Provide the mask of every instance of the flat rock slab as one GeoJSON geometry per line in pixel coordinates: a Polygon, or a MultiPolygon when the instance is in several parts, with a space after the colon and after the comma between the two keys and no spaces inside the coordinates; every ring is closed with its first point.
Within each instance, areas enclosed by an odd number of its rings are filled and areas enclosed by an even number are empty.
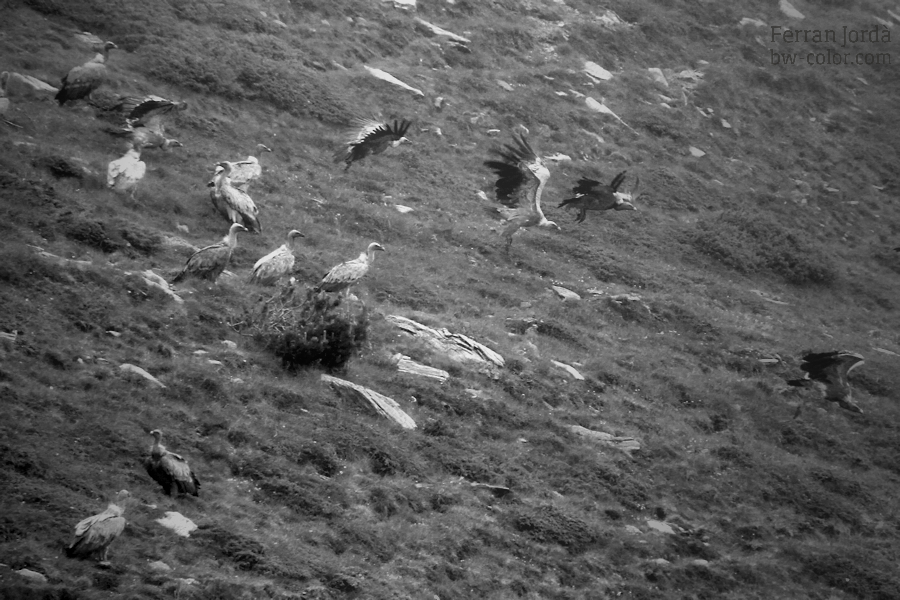
{"type": "Polygon", "coordinates": [[[405,83],[394,76],[382,70],[364,65],[364,68],[372,75],[377,78],[410,91],[419,96],[425,96],[424,92],[405,83]]]}
{"type": "Polygon", "coordinates": [[[555,366],[565,371],[576,380],[584,381],[585,379],[583,375],[579,371],[573,367],[567,364],[553,360],[550,362],[555,366]]]}
{"type": "Polygon", "coordinates": [[[637,439],[630,437],[622,437],[599,431],[591,430],[578,425],[571,425],[570,430],[575,434],[592,440],[624,451],[630,455],[632,452],[640,450],[641,446],[637,439]]]}
{"type": "Polygon", "coordinates": [[[351,382],[324,374],[321,374],[321,380],[329,384],[340,393],[342,392],[354,398],[365,401],[383,416],[394,421],[406,429],[416,429],[416,423],[408,414],[403,411],[395,400],[372,390],[351,382]]]}
{"type": "Polygon", "coordinates": [[[489,363],[498,367],[505,367],[505,360],[501,355],[480,343],[462,334],[453,333],[445,328],[437,330],[402,316],[390,315],[385,319],[404,331],[424,341],[438,352],[457,362],[489,363]]]}
{"type": "Polygon", "coordinates": [[[444,370],[432,367],[416,362],[409,357],[398,353],[391,358],[397,363],[397,367],[400,372],[415,375],[436,379],[442,382],[446,381],[450,376],[448,372],[444,370]]]}
{"type": "Polygon", "coordinates": [[[157,523],[170,530],[182,537],[189,537],[190,533],[197,529],[197,525],[192,521],[181,514],[173,511],[167,511],[164,517],[156,520],[157,523]]]}
{"type": "Polygon", "coordinates": [[[565,301],[574,301],[581,300],[581,296],[578,294],[568,289],[561,286],[553,285],[552,284],[551,288],[559,297],[565,301]]]}
{"type": "Polygon", "coordinates": [[[664,522],[650,519],[652,520],[647,520],[647,524],[649,528],[655,531],[666,534],[675,534],[676,532],[670,524],[664,522]]]}
{"type": "Polygon", "coordinates": [[[166,389],[166,386],[156,378],[142,368],[129,363],[122,363],[119,368],[123,373],[135,375],[162,389],[166,389]]]}

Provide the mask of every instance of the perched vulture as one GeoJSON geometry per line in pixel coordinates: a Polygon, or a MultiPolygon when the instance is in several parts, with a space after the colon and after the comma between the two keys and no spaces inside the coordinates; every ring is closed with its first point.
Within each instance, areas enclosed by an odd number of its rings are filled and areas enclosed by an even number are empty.
{"type": "Polygon", "coordinates": [[[247,231],[246,227],[238,223],[232,223],[228,233],[221,242],[200,249],[191,256],[183,268],[172,280],[172,284],[178,283],[189,277],[209,280],[215,282],[225,269],[235,248],[238,231],[247,231]]]}
{"type": "Polygon", "coordinates": [[[150,456],[143,461],[148,474],[161,485],[165,494],[171,496],[174,491],[180,494],[189,494],[195,496],[199,495],[200,482],[190,468],[187,462],[182,456],[168,451],[161,443],[162,432],[157,429],[149,433],[155,439],[150,451],[150,456]]]}
{"type": "MultiPolygon", "coordinates": [[[[231,173],[229,176],[232,186],[246,193],[251,182],[259,179],[263,173],[258,158],[251,155],[244,160],[235,162],[230,162],[231,168],[231,173]]],[[[261,143],[256,146],[262,152],[273,152],[270,148],[261,143]]],[[[208,185],[215,183],[215,177],[208,185]]],[[[218,167],[216,172],[218,173],[218,167]]]]}
{"type": "Polygon", "coordinates": [[[345,170],[349,169],[353,162],[359,161],[372,154],[380,154],[389,147],[395,147],[410,140],[404,136],[412,123],[407,120],[394,120],[392,124],[369,119],[355,119],[354,124],[357,128],[348,134],[352,136],[346,147],[334,153],[334,163],[345,162],[345,170]]]}
{"type": "Polygon", "coordinates": [[[130,496],[129,491],[123,490],[118,492],[115,498],[102,513],[84,519],[75,526],[75,537],[71,543],[66,549],[67,556],[71,558],[88,558],[95,556],[102,562],[107,562],[108,547],[123,531],[127,521],[123,516],[125,509],[124,503],[130,496]]]}
{"type": "Polygon", "coordinates": [[[73,68],[62,79],[62,85],[55,97],[61,107],[68,101],[86,98],[106,80],[106,63],[110,49],[118,48],[113,42],[108,41],[101,46],[97,47],[98,53],[89,61],[73,68]]]}
{"type": "Polygon", "coordinates": [[[107,171],[107,186],[117,192],[129,192],[133,199],[137,184],[143,179],[146,172],[146,164],[140,159],[141,151],[140,144],[130,146],[129,150],[121,157],[109,163],[107,171]]]}
{"type": "Polygon", "coordinates": [[[485,165],[493,170],[498,177],[495,186],[497,200],[505,206],[497,210],[509,222],[501,233],[506,239],[506,250],[510,247],[514,234],[521,228],[534,226],[560,228],[555,222],[547,220],[541,209],[541,194],[550,176],[550,172],[528,143],[524,134],[512,135],[516,145],[506,145],[497,152],[502,159],[485,161],[485,165]]]}
{"type": "Polygon", "coordinates": [[[384,251],[385,249],[378,242],[373,242],[368,245],[367,250],[363,252],[355,259],[339,264],[331,269],[316,288],[316,291],[335,292],[345,292],[367,273],[374,259],[374,251],[384,251]]]}
{"type": "Polygon", "coordinates": [[[306,237],[299,231],[295,229],[288,232],[286,243],[257,261],[253,267],[250,278],[251,282],[263,285],[273,285],[281,278],[290,273],[295,262],[295,258],[293,254],[293,244],[295,239],[299,237],[306,237]]]}
{"type": "MultiPolygon", "coordinates": [[[[824,389],[824,396],[826,400],[836,402],[840,407],[852,412],[863,413],[862,409],[852,400],[852,392],[848,379],[849,372],[864,362],[864,358],[856,353],[844,351],[832,351],[820,353],[810,353],[803,356],[800,367],[805,373],[804,378],[800,379],[788,380],[788,384],[794,386],[807,386],[812,384],[824,389]]],[[[800,414],[799,407],[794,418],[800,414]]]]}
{"type": "Polygon", "coordinates": [[[261,233],[261,226],[258,219],[258,209],[250,196],[244,191],[233,186],[230,176],[234,164],[225,160],[217,165],[214,177],[208,186],[212,186],[210,190],[210,196],[213,204],[217,211],[230,221],[234,223],[242,223],[250,231],[254,233],[261,233]]]}
{"type": "Polygon", "coordinates": [[[580,211],[575,221],[584,222],[588,210],[636,210],[635,206],[630,202],[636,194],[639,182],[635,186],[631,193],[618,192],[618,189],[625,179],[626,172],[624,171],[615,176],[609,186],[604,186],[598,181],[582,177],[573,188],[574,197],[563,200],[557,207],[572,207],[580,211]]]}

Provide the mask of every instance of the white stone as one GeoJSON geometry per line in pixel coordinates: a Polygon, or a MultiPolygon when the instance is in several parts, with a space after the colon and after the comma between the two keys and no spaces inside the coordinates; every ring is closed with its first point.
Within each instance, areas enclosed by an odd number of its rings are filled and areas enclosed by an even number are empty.
{"type": "Polygon", "coordinates": [[[648,71],[652,80],[656,82],[661,84],[666,87],[669,87],[668,81],[663,73],[662,69],[653,67],[655,68],[648,68],[648,71]]]}
{"type": "Polygon", "coordinates": [[[374,68],[364,64],[364,68],[375,77],[382,80],[411,91],[417,95],[423,97],[426,95],[420,90],[410,86],[392,75],[380,69],[374,68]]]}
{"type": "Polygon", "coordinates": [[[690,154],[695,157],[699,158],[705,156],[706,154],[705,152],[693,146],[690,146],[689,149],[690,154]]]}
{"type": "Polygon", "coordinates": [[[25,568],[14,571],[19,575],[35,583],[48,583],[48,580],[46,576],[38,572],[28,569],[25,568]]]}
{"type": "Polygon", "coordinates": [[[221,343],[228,349],[233,351],[237,349],[237,343],[231,340],[222,340],[221,343]]]}
{"type": "Polygon", "coordinates": [[[742,27],[749,25],[755,27],[762,28],[767,27],[766,23],[758,19],[751,18],[745,17],[741,19],[739,25],[742,27]]]}
{"type": "Polygon", "coordinates": [[[788,0],[780,0],[779,7],[783,14],[790,18],[801,20],[805,18],[803,14],[798,11],[788,0]]]}
{"type": "Polygon", "coordinates": [[[643,532],[637,527],[633,525],[626,525],[625,527],[625,531],[630,534],[635,535],[639,535],[643,532]]]}
{"type": "Polygon", "coordinates": [[[497,83],[500,87],[506,91],[511,92],[515,90],[514,86],[513,86],[507,82],[497,79],[497,83]]]}
{"type": "Polygon", "coordinates": [[[142,368],[129,363],[122,363],[119,368],[122,372],[134,374],[146,380],[152,384],[164,389],[166,386],[156,378],[142,368]]]}
{"type": "Polygon", "coordinates": [[[591,61],[585,61],[583,69],[588,75],[599,80],[608,80],[612,78],[613,74],[599,65],[591,61]]]}
{"type": "Polygon", "coordinates": [[[6,95],[11,98],[17,97],[50,98],[54,96],[58,91],[58,89],[46,83],[31,76],[21,74],[14,72],[10,72],[6,87],[6,95]]]}
{"type": "Polygon", "coordinates": [[[552,284],[551,288],[559,297],[565,301],[574,301],[581,300],[581,296],[578,294],[566,288],[552,284]]]}
{"type": "Polygon", "coordinates": [[[550,360],[552,364],[557,367],[564,370],[575,379],[581,381],[585,380],[584,376],[575,368],[567,364],[553,360],[550,360]]]}
{"type": "Polygon", "coordinates": [[[148,569],[155,572],[162,573],[171,571],[173,567],[171,567],[162,561],[155,561],[148,564],[148,569]]]}
{"type": "Polygon", "coordinates": [[[157,519],[156,522],[166,528],[171,530],[178,535],[184,537],[189,537],[190,533],[198,528],[194,522],[180,514],[179,512],[167,511],[164,518],[157,519]]]}
{"type": "Polygon", "coordinates": [[[410,207],[402,205],[394,205],[395,210],[396,210],[402,214],[407,214],[405,213],[413,212],[414,209],[410,207]]]}
{"type": "MultiPolygon", "coordinates": [[[[455,41],[463,43],[470,43],[471,40],[441,28],[420,18],[416,18],[416,21],[425,27],[431,30],[434,34],[447,37],[455,41]]],[[[415,6],[415,2],[413,0],[413,6],[415,6]]]]}
{"type": "Polygon", "coordinates": [[[661,533],[670,534],[676,534],[675,530],[668,524],[664,522],[650,519],[651,520],[647,520],[647,525],[652,529],[661,533]]]}

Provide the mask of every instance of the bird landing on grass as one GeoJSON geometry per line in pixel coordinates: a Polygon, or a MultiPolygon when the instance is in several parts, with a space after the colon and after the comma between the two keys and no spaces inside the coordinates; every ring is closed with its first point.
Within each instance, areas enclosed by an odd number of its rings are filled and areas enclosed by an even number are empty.
{"type": "Polygon", "coordinates": [[[595,210],[600,211],[613,209],[617,211],[626,210],[637,210],[633,202],[638,196],[638,190],[640,183],[639,177],[630,192],[618,192],[619,188],[625,179],[626,172],[624,171],[615,176],[609,185],[604,185],[597,181],[583,176],[572,189],[574,197],[563,200],[558,206],[576,208],[579,212],[576,218],[576,222],[584,222],[588,210],[595,210]]]}
{"type": "Polygon", "coordinates": [[[496,152],[502,160],[491,160],[483,162],[498,176],[495,186],[496,199],[505,207],[496,209],[508,223],[501,233],[506,240],[506,250],[509,250],[513,236],[520,228],[538,226],[560,229],[556,223],[547,219],[541,208],[541,195],[551,173],[529,144],[523,133],[513,134],[514,145],[505,145],[496,152]]]}
{"type": "Polygon", "coordinates": [[[370,155],[383,153],[388,147],[396,147],[403,143],[412,143],[405,136],[412,122],[405,119],[392,121],[394,123],[384,122],[373,119],[356,118],[353,122],[355,128],[348,133],[351,139],[347,142],[346,147],[336,152],[333,157],[335,163],[345,162],[345,171],[355,162],[360,161],[370,155]]]}
{"type": "MultiPolygon", "coordinates": [[[[826,400],[835,402],[842,408],[851,412],[862,413],[862,408],[852,400],[852,392],[848,378],[848,373],[864,362],[864,358],[856,353],[845,351],[832,351],[819,353],[809,353],[802,357],[800,368],[806,373],[802,379],[787,380],[790,386],[806,386],[814,385],[824,390],[824,396],[826,400]]],[[[801,403],[793,417],[798,418],[802,407],[801,403]]]]}

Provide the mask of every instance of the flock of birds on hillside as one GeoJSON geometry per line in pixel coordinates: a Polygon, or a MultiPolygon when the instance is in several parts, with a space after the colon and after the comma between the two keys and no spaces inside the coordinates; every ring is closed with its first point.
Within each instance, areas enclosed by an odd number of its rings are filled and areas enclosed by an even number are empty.
{"type": "MultiPolygon", "coordinates": [[[[215,282],[228,265],[236,245],[238,232],[262,233],[258,210],[249,193],[249,185],[263,173],[258,158],[249,155],[244,161],[219,161],[207,186],[214,209],[231,223],[227,235],[219,242],[195,251],[171,282],[177,284],[191,277],[215,282]]],[[[502,207],[496,210],[508,222],[501,232],[507,251],[517,230],[540,226],[559,230],[559,224],[547,219],[541,207],[541,197],[551,172],[522,133],[513,134],[513,143],[496,150],[496,157],[483,163],[496,174],[495,195],[502,207]]],[[[127,154],[109,163],[107,184],[112,190],[132,194],[147,171],[141,156],[141,149],[180,147],[181,143],[166,137],[164,123],[166,116],[186,108],[187,104],[153,96],[119,98],[108,107],[125,115],[125,126],[111,133],[128,141],[127,154]]],[[[864,362],[862,356],[851,352],[809,353],[802,358],[803,378],[788,381],[791,386],[814,385],[824,388],[825,398],[852,412],[863,412],[853,400],[847,373],[864,362]]],[[[73,557],[96,557],[106,562],[109,545],[121,534],[125,526],[124,511],[131,494],[122,490],[104,512],[79,522],[66,554],[73,557]]],[[[412,123],[406,119],[390,122],[362,119],[345,145],[334,154],[334,161],[349,169],[353,163],[410,141],[406,136],[412,123]]],[[[576,222],[585,222],[587,211],[634,210],[639,180],[630,193],[619,192],[627,173],[621,172],[607,185],[583,176],[572,189],[573,196],[562,201],[558,207],[577,210],[576,222]]],[[[162,431],[152,430],[153,444],[144,465],[148,474],[169,495],[199,495],[200,482],[183,457],[167,450],[161,443],[162,431]]],[[[108,52],[118,46],[106,41],[92,60],[71,70],[64,78],[56,98],[60,105],[89,97],[105,81],[108,52]]],[[[273,285],[291,272],[295,263],[294,243],[305,234],[294,228],[287,233],[285,243],[253,264],[249,281],[261,285],[273,285]]],[[[366,274],[373,262],[375,253],[385,248],[373,241],[358,257],[333,267],[315,288],[315,292],[348,294],[350,288],[366,274]]],[[[259,151],[272,151],[260,143],[259,151]]]]}

